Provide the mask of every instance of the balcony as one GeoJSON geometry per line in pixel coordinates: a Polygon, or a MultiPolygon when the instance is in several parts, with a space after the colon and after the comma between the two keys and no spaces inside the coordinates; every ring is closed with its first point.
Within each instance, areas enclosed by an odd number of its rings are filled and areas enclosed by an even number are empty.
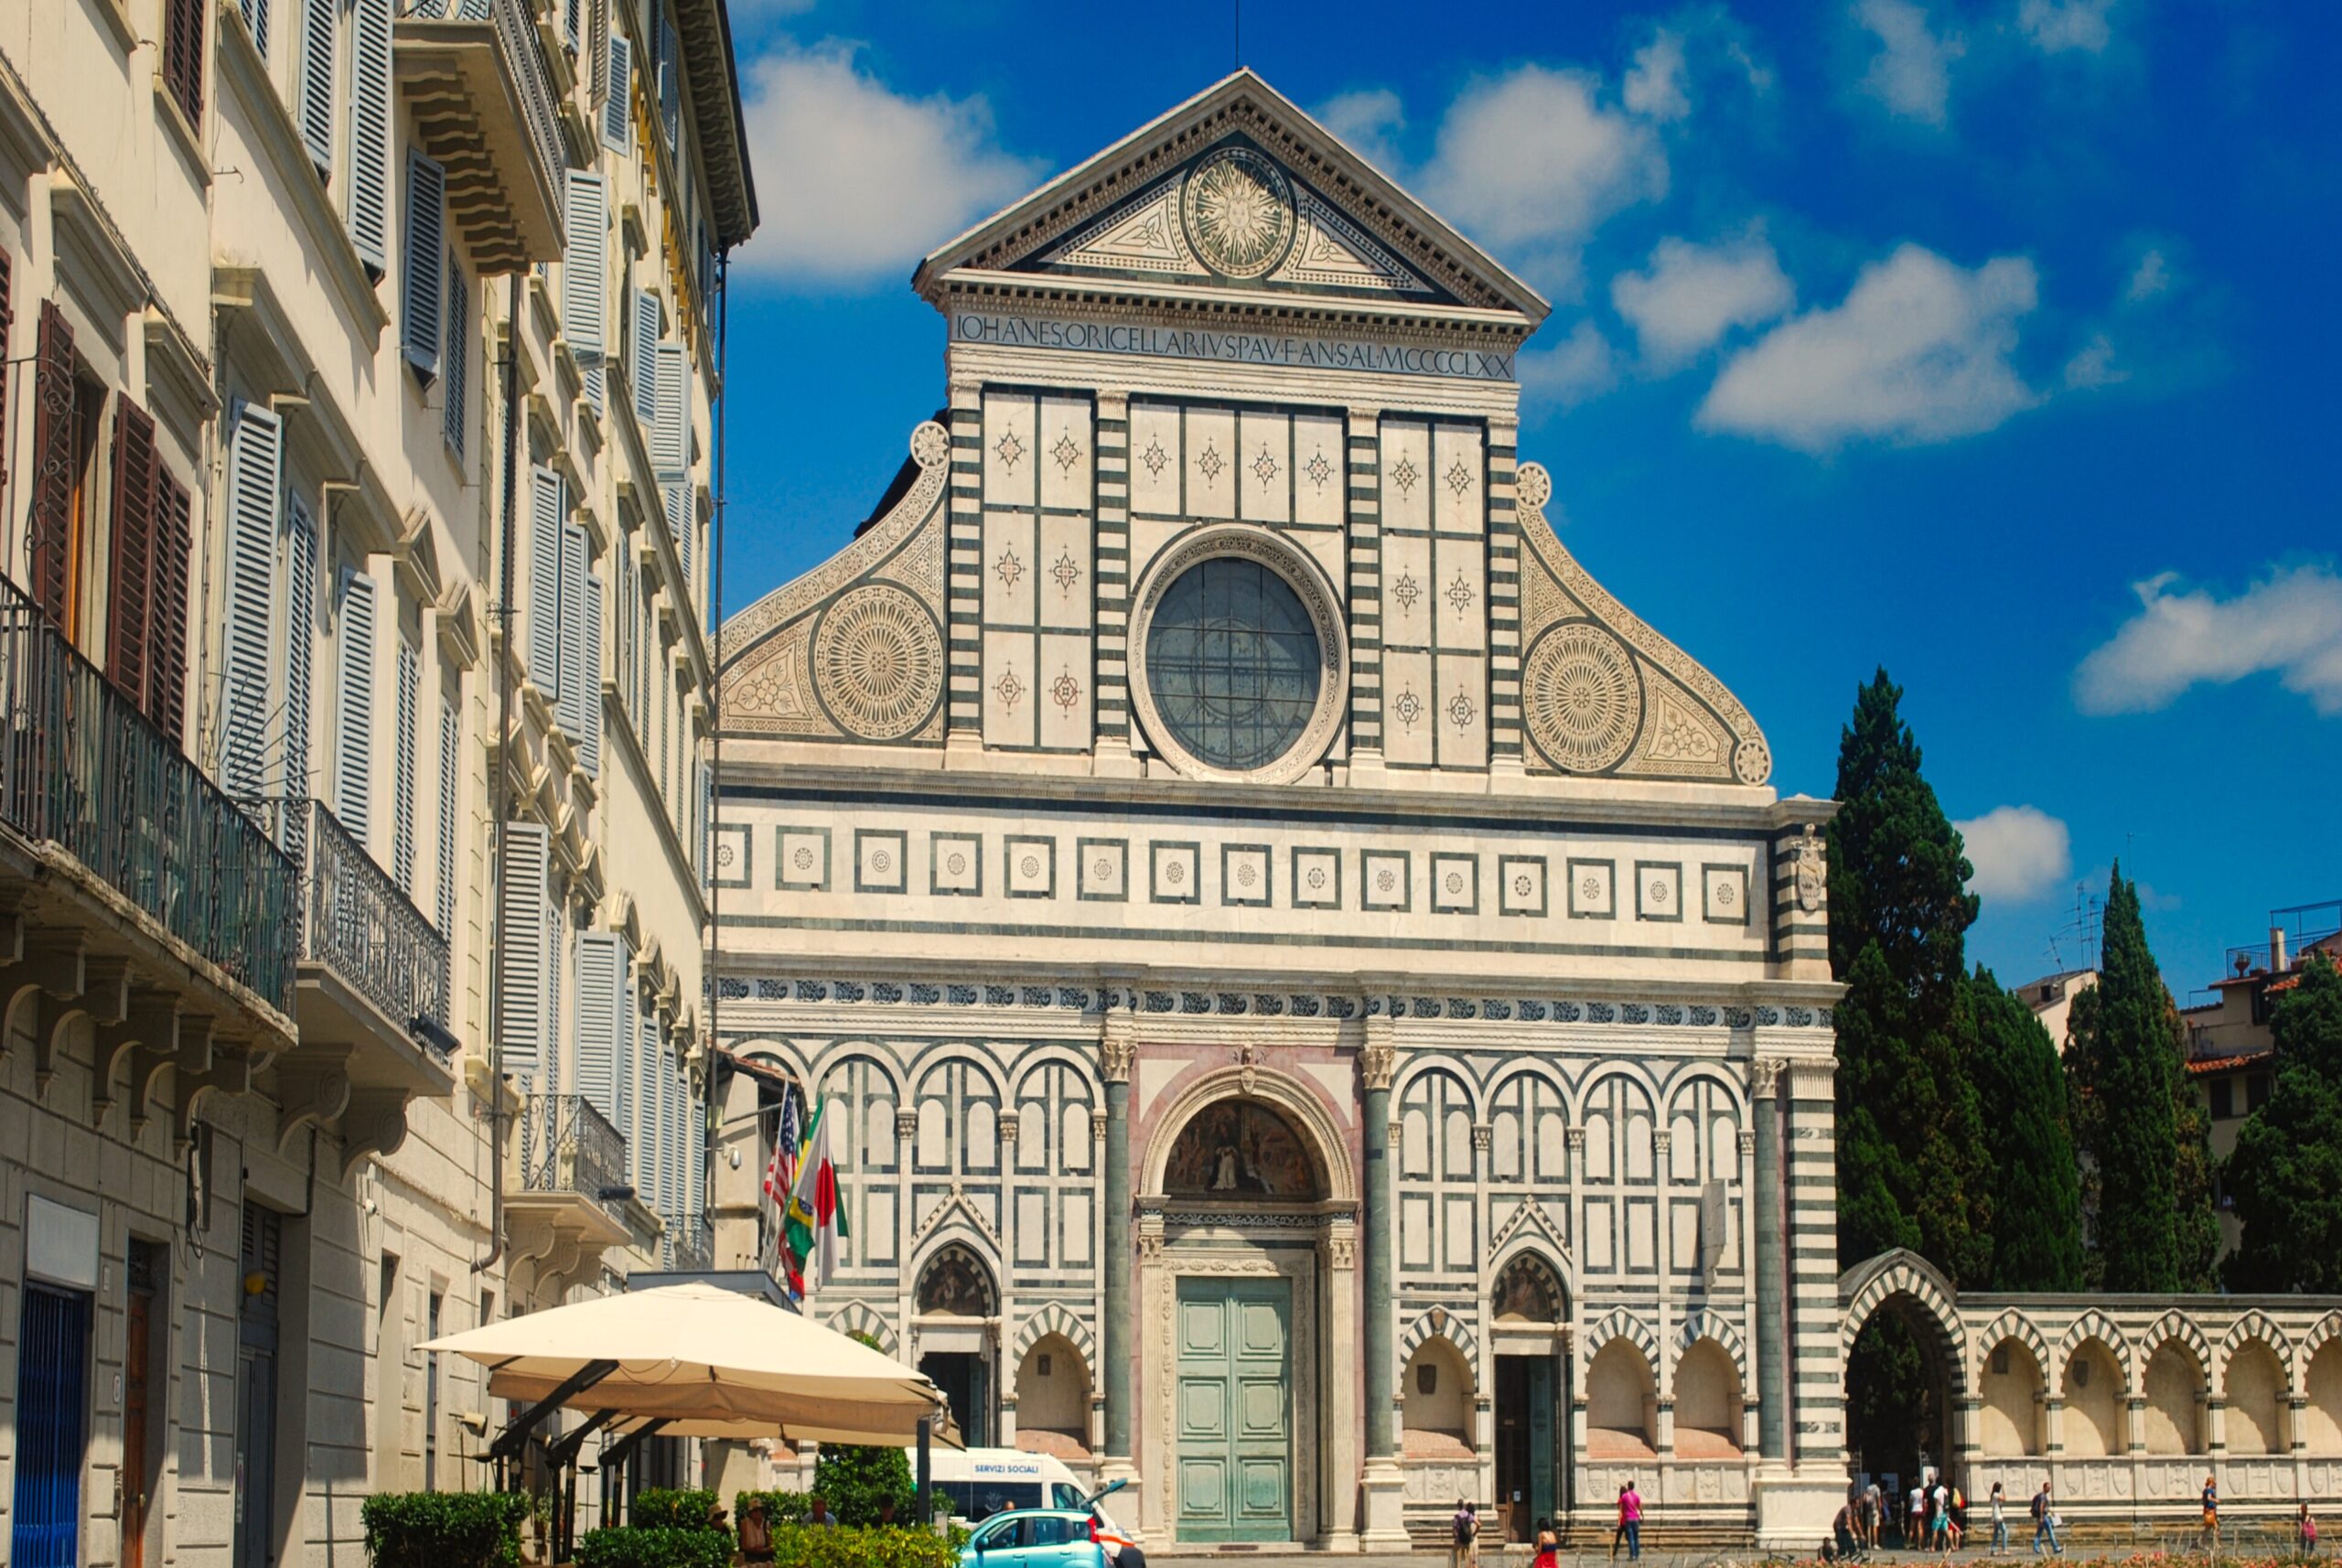
{"type": "Polygon", "coordinates": [[[536,1092],[523,1100],[517,1123],[514,1153],[518,1174],[505,1202],[517,1255],[539,1261],[539,1275],[575,1276],[597,1260],[603,1248],[626,1242],[633,1232],[628,1218],[633,1191],[627,1184],[626,1142],[622,1134],[582,1095],[536,1092]]]}
{"type": "MultiPolygon", "coordinates": [[[[181,1049],[182,1100],[209,1053],[189,1021],[206,1016],[228,1036],[260,1038],[264,1052],[286,1044],[295,972],[295,867],[271,839],[74,649],[57,625],[15,585],[0,579],[0,1006],[37,986],[47,1015],[85,1011],[100,1024],[107,1075],[92,1095],[103,1106],[122,1056],[139,1047],[156,1061],[181,1049]]],[[[55,1036],[45,1017],[35,1024],[44,1079],[55,1036]]]]}
{"type": "Polygon", "coordinates": [[[712,1223],[704,1215],[664,1216],[661,1264],[664,1271],[678,1273],[703,1273],[714,1270],[714,1235],[712,1223]]]}
{"type": "Polygon", "coordinates": [[[445,166],[446,209],[482,275],[507,274],[561,256],[566,155],[549,70],[540,50],[537,31],[523,0],[430,0],[394,24],[395,74],[414,113],[416,138],[428,155],[445,166]]]}
{"type": "Polygon", "coordinates": [[[400,1095],[447,1096],[455,1087],[455,1065],[444,1044],[449,1018],[450,963],[448,943],[322,801],[295,796],[253,802],[252,811],[297,866],[299,953],[295,1005],[303,1056],[315,1062],[327,1051],[338,1051],[351,1090],[400,1095]],[[435,1044],[424,1023],[441,1032],[435,1044]]]}

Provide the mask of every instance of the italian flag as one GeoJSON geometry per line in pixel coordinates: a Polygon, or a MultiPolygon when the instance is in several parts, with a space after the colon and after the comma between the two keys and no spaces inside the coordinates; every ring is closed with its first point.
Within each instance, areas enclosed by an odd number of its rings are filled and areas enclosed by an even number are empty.
{"type": "Polygon", "coordinates": [[[790,1194],[786,1230],[788,1248],[800,1259],[818,1262],[820,1277],[826,1282],[837,1270],[837,1240],[851,1233],[842,1203],[824,1100],[807,1127],[798,1157],[795,1185],[790,1194]]]}

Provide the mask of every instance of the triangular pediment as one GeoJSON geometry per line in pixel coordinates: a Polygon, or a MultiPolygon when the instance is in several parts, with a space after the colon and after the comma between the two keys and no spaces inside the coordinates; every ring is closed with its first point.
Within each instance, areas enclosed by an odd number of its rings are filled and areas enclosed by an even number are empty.
{"type": "Polygon", "coordinates": [[[938,299],[947,276],[1024,274],[1187,292],[1307,295],[1421,307],[1510,314],[1534,326],[1550,309],[1543,298],[1250,70],[1241,70],[1002,211],[925,259],[914,281],[922,294],[938,299]]]}

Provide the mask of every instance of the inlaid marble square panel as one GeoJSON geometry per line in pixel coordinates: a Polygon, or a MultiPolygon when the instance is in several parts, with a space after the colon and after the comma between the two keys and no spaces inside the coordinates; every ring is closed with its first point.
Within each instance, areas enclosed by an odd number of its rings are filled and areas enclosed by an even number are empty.
{"type": "Polygon", "coordinates": [[[938,832],[931,835],[929,846],[930,881],[932,891],[939,896],[979,897],[983,891],[983,839],[973,832],[938,832]]]}
{"type": "Polygon", "coordinates": [[[1412,908],[1411,856],[1407,852],[1361,851],[1360,861],[1360,904],[1365,909],[1379,911],[1404,912],[1412,908]]]}
{"type": "Polygon", "coordinates": [[[781,826],[776,830],[776,886],[784,890],[826,891],[830,879],[831,830],[826,826],[781,826]]]}
{"type": "Polygon", "coordinates": [[[1617,913],[1615,861],[1604,859],[1571,857],[1567,863],[1569,915],[1574,918],[1615,919],[1617,913]]]}
{"type": "Polygon", "coordinates": [[[1471,854],[1435,852],[1431,856],[1431,906],[1434,912],[1469,914],[1478,913],[1479,893],[1479,865],[1477,856],[1471,854]]]}
{"type": "Polygon", "coordinates": [[[907,889],[908,835],[904,831],[863,829],[855,831],[856,892],[900,893],[907,889]]]}
{"type": "Polygon", "coordinates": [[[1266,844],[1231,843],[1221,846],[1221,903],[1226,906],[1267,907],[1272,901],[1272,848],[1266,844]]]}
{"type": "Polygon", "coordinates": [[[728,888],[746,888],[752,885],[752,855],[751,831],[747,826],[718,823],[712,833],[713,863],[710,880],[714,886],[728,888]]]}
{"type": "Polygon", "coordinates": [[[1703,867],[1703,916],[1710,923],[1745,925],[1749,922],[1748,907],[1747,872],[1746,866],[1711,864],[1703,867]]]}
{"type": "Polygon", "coordinates": [[[1126,840],[1116,838],[1082,838],[1077,841],[1078,881],[1079,897],[1081,900],[1123,902],[1128,899],[1129,845],[1126,840]]]}
{"type": "Polygon", "coordinates": [[[1300,414],[1293,418],[1294,506],[1295,521],[1305,525],[1341,526],[1347,520],[1346,430],[1339,415],[1300,414]]]}
{"type": "Polygon", "coordinates": [[[1548,910],[1547,864],[1543,856],[1502,855],[1499,857],[1499,910],[1504,915],[1542,918],[1548,910]]]}
{"type": "Polygon", "coordinates": [[[1150,846],[1150,897],[1155,903],[1194,904],[1200,902],[1201,857],[1199,845],[1194,841],[1155,841],[1150,846]]]}
{"type": "Polygon", "coordinates": [[[1682,871],[1681,864],[1638,860],[1635,869],[1636,916],[1640,920],[1674,922],[1682,920],[1682,871]]]}
{"type": "Polygon", "coordinates": [[[1298,908],[1337,908],[1342,906],[1341,854],[1338,849],[1297,846],[1291,853],[1290,902],[1298,908]]]}
{"type": "Polygon", "coordinates": [[[1052,837],[1010,834],[1004,838],[1004,882],[1011,898],[1049,898],[1055,897],[1057,843],[1052,837]]]}

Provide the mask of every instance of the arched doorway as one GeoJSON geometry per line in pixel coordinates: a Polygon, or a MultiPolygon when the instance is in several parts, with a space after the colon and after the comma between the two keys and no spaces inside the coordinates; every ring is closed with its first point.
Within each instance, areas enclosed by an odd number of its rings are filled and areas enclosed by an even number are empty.
{"type": "Polygon", "coordinates": [[[1562,1354],[1562,1329],[1567,1318],[1567,1301],[1558,1272],[1542,1255],[1523,1251],[1503,1264],[1490,1288],[1489,1313],[1493,1360],[1495,1494],[1507,1540],[1530,1541],[1536,1517],[1560,1518],[1569,1507],[1568,1412],[1571,1407],[1567,1358],[1562,1354]]]}
{"type": "Polygon", "coordinates": [[[1845,1421],[1849,1467],[1858,1478],[1866,1476],[1890,1495],[1889,1519],[1899,1522],[1908,1512],[1898,1498],[1931,1472],[1941,1472],[1954,1456],[1954,1412],[1966,1392],[1961,1336],[1950,1282],[1916,1254],[1898,1251],[1858,1266],[1841,1278],[1841,1295],[1846,1310],[1842,1330],[1846,1357],[1845,1421]]]}
{"type": "Polygon", "coordinates": [[[996,1440],[997,1380],[993,1365],[993,1338],[998,1317],[998,1294],[991,1270],[969,1247],[953,1241],[936,1251],[920,1269],[915,1301],[919,1367],[944,1393],[962,1438],[971,1445],[992,1445],[996,1440]]]}
{"type": "Polygon", "coordinates": [[[1352,1377],[1319,1364],[1323,1347],[1355,1354],[1356,1195],[1346,1155],[1327,1110],[1301,1085],[1251,1067],[1208,1076],[1166,1109],[1150,1139],[1138,1207],[1145,1505],[1149,1525],[1178,1541],[1206,1544],[1316,1541],[1335,1523],[1334,1477],[1354,1473],[1352,1377]]]}

